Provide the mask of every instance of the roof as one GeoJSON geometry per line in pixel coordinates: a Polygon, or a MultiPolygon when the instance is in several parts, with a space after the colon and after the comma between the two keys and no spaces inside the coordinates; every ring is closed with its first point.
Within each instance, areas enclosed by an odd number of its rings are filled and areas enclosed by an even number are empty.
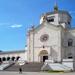
{"type": "Polygon", "coordinates": [[[45,15],[49,15],[58,13],[62,14],[61,13],[67,14],[72,18],[70,14],[69,13],[69,12],[62,10],[58,10],[57,12],[51,11],[53,12],[48,12],[44,14],[43,13],[41,17],[45,15]]]}
{"type": "Polygon", "coordinates": [[[18,51],[12,51],[0,52],[0,54],[8,54],[19,53],[23,53],[27,51],[23,50],[20,50],[18,51]]]}
{"type": "MultiPolygon", "coordinates": [[[[45,26],[46,26],[49,28],[54,28],[52,29],[56,30],[54,29],[59,30],[60,28],[64,28],[60,25],[56,26],[55,25],[50,23],[50,24],[46,22],[47,23],[43,23],[34,28],[34,31],[35,32],[40,31],[37,29],[40,29],[44,27],[45,26]],[[48,26],[49,26],[50,27],[48,27],[48,26]]],[[[33,32],[33,30],[28,31],[31,33],[33,32]]]]}

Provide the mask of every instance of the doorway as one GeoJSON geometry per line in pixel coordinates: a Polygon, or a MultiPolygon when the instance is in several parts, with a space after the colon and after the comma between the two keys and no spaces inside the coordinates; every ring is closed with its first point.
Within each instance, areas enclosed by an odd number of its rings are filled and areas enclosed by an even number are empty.
{"type": "Polygon", "coordinates": [[[46,62],[44,61],[48,59],[48,56],[43,56],[43,62],[46,62]]]}
{"type": "Polygon", "coordinates": [[[40,60],[39,58],[40,62],[46,62],[44,61],[48,59],[48,54],[47,50],[42,50],[41,52],[40,50],[39,56],[40,60]]]}

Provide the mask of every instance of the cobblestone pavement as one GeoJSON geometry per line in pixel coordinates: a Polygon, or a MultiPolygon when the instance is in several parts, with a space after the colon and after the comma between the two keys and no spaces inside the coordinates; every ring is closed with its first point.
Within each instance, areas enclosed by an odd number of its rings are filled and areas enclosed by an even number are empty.
{"type": "Polygon", "coordinates": [[[52,73],[40,72],[24,72],[21,74],[18,73],[20,72],[12,72],[0,71],[0,75],[75,75],[75,72],[71,73],[73,72],[69,73],[52,73]]]}

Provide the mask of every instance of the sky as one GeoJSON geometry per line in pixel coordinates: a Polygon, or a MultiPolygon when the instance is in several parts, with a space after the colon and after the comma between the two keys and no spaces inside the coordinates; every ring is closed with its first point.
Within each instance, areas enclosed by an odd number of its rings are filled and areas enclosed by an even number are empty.
{"type": "Polygon", "coordinates": [[[75,27],[75,21],[74,23],[75,19],[75,0],[0,0],[0,50],[5,51],[11,51],[24,50],[26,45],[27,37],[27,32],[31,27],[33,25],[38,26],[39,24],[40,17],[42,13],[44,13],[48,12],[53,11],[53,6],[54,8],[55,1],[57,1],[58,6],[60,10],[64,10],[68,11],[71,15],[73,20],[72,21],[72,27],[75,27]]]}

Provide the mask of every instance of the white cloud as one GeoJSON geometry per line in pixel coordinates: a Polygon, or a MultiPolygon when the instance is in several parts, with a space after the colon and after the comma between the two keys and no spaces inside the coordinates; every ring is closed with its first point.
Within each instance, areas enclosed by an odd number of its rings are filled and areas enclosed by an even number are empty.
{"type": "Polygon", "coordinates": [[[24,25],[20,24],[16,24],[6,23],[0,23],[0,27],[5,28],[10,28],[8,27],[13,28],[20,28],[24,25]]]}
{"type": "Polygon", "coordinates": [[[9,27],[13,28],[21,28],[23,26],[20,24],[14,24],[9,27]]]}

